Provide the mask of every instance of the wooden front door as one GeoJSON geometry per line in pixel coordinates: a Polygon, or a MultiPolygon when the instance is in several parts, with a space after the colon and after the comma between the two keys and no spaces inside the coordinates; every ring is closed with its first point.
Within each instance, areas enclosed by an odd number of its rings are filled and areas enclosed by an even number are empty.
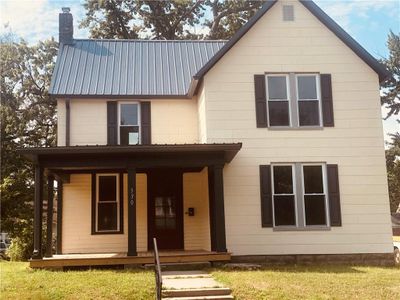
{"type": "Polygon", "coordinates": [[[160,169],[156,169],[148,172],[148,245],[149,249],[153,249],[153,236],[157,239],[158,249],[183,249],[183,197],[182,170],[160,169]]]}

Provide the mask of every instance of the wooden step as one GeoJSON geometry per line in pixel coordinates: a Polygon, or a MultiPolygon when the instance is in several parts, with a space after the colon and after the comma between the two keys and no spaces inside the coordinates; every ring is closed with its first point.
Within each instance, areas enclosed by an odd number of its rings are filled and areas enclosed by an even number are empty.
{"type": "Polygon", "coordinates": [[[209,288],[189,289],[167,290],[163,290],[163,293],[162,291],[164,297],[173,297],[177,298],[188,297],[194,297],[215,296],[223,296],[230,295],[231,293],[231,289],[222,287],[219,287],[215,288],[209,288]]]}

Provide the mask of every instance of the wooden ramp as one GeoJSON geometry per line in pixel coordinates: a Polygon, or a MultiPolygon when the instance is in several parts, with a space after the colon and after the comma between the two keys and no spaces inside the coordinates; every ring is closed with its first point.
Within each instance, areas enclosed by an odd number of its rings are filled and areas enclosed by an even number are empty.
{"type": "MultiPolygon", "coordinates": [[[[127,256],[126,253],[115,253],[93,254],[77,254],[55,255],[51,258],[35,259],[31,259],[29,262],[31,268],[51,268],[74,267],[106,266],[117,265],[141,265],[154,263],[153,252],[141,252],[136,256],[127,256]]],[[[200,251],[160,251],[160,263],[190,263],[207,262],[230,261],[231,257],[231,253],[222,252],[200,251]]]]}

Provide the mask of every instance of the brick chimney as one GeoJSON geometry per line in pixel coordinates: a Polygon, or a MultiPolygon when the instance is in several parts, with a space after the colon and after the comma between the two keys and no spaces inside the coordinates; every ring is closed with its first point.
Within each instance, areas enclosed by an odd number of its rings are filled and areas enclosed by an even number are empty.
{"type": "Polygon", "coordinates": [[[71,13],[70,12],[70,8],[68,7],[63,7],[62,9],[62,13],[59,14],[59,43],[68,44],[72,44],[73,42],[73,17],[71,13]]]}

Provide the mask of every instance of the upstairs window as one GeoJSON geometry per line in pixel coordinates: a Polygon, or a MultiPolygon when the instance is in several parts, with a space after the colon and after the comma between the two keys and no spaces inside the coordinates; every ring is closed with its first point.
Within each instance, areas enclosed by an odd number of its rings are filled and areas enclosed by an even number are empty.
{"type": "Polygon", "coordinates": [[[320,100],[318,88],[319,84],[318,80],[318,76],[314,75],[296,75],[297,90],[298,112],[299,126],[320,126],[320,100]]]}
{"type": "Polygon", "coordinates": [[[119,145],[135,145],[140,143],[140,108],[139,103],[127,103],[121,102],[123,103],[119,103],[119,145]]]}
{"type": "Polygon", "coordinates": [[[267,93],[269,118],[270,126],[290,126],[290,106],[289,79],[288,75],[267,75],[267,93]]]}
{"type": "Polygon", "coordinates": [[[321,104],[319,74],[299,74],[291,73],[289,74],[266,74],[267,105],[269,126],[274,127],[321,127],[321,104]]]}

